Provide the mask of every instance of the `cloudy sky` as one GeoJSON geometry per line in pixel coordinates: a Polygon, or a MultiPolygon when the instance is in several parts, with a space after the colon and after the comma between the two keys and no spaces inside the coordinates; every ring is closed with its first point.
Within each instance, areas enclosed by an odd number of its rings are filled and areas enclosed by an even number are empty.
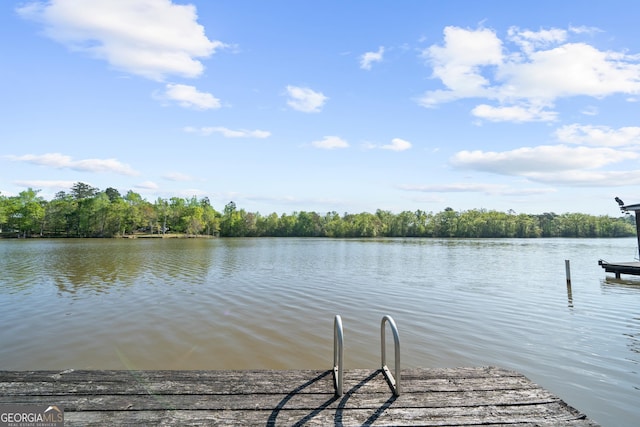
{"type": "Polygon", "coordinates": [[[151,202],[160,197],[209,197],[216,210],[232,200],[241,208],[262,214],[302,211],[373,212],[377,209],[440,211],[448,207],[458,210],[481,208],[522,213],[567,212],[619,216],[615,195],[630,203],[640,203],[640,1],[514,1],[310,1],[29,0],[3,2],[0,11],[0,118],[0,194],[11,197],[31,186],[47,199],[81,181],[103,190],[111,186],[125,193],[132,189],[151,202]]]}

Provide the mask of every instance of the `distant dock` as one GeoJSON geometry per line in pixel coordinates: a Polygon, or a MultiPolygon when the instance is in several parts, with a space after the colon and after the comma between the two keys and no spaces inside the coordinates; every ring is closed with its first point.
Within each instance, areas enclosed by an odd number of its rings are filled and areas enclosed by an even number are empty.
{"type": "MultiPolygon", "coordinates": [[[[617,280],[621,278],[621,274],[640,275],[640,262],[615,262],[611,263],[601,259],[597,263],[607,272],[614,273],[617,280]]],[[[636,229],[636,235],[638,243],[638,250],[640,256],[640,204],[635,204],[625,205],[623,201],[620,198],[614,197],[619,206],[621,211],[626,214],[633,212],[635,217],[636,229]]]]}
{"type": "Polygon", "coordinates": [[[621,278],[621,274],[640,275],[640,262],[615,262],[611,263],[603,260],[599,260],[598,263],[605,271],[605,272],[614,273],[616,278],[619,279],[621,278]]]}
{"type": "Polygon", "coordinates": [[[395,395],[382,370],[344,370],[344,394],[336,394],[334,370],[322,370],[121,371],[117,370],[17,371],[0,371],[0,404],[25,404],[56,405],[64,411],[64,426],[149,425],[177,426],[196,425],[235,426],[240,425],[276,426],[283,425],[343,426],[380,425],[408,426],[467,425],[572,426],[598,426],[583,414],[517,372],[495,367],[477,368],[425,369],[402,369],[402,393],[395,395]]]}

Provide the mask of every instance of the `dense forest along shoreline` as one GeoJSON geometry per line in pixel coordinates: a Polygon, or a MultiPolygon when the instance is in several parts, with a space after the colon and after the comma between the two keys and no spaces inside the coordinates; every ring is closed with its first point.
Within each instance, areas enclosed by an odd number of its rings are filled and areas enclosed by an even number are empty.
{"type": "Polygon", "coordinates": [[[480,209],[457,211],[449,207],[436,213],[419,210],[396,213],[379,209],[374,213],[340,214],[334,211],[323,213],[302,211],[279,215],[275,213],[264,215],[238,208],[233,201],[226,204],[221,212],[215,209],[208,198],[159,198],[153,202],[146,201],[141,195],[130,190],[123,197],[117,189],[109,188],[103,191],[78,181],[69,192],[60,191],[50,202],[38,195],[39,190],[28,189],[15,196],[7,197],[0,194],[0,237],[215,237],[326,237],[333,238],[406,237],[465,238],[527,238],[550,237],[588,238],[632,237],[636,234],[634,218],[630,215],[618,217],[598,216],[579,213],[557,213],[530,214],[480,209]]]}

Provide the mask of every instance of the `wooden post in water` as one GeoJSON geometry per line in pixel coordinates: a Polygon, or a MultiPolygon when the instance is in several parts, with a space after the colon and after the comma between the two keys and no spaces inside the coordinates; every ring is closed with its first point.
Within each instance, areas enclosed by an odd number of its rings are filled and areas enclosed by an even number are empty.
{"type": "Polygon", "coordinates": [[[571,286],[570,261],[571,260],[565,260],[566,280],[567,292],[568,304],[570,308],[573,308],[572,287],[571,286]]]}
{"type": "Polygon", "coordinates": [[[568,302],[569,308],[573,308],[573,301],[572,294],[571,281],[570,266],[570,262],[569,260],[565,260],[566,280],[568,302]]]}

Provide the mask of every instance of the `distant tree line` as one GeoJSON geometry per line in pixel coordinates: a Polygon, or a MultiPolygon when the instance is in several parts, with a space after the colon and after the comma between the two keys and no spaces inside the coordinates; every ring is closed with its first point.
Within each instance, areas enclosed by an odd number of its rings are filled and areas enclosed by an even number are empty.
{"type": "Polygon", "coordinates": [[[569,237],[589,238],[634,236],[636,232],[633,216],[618,217],[596,216],[578,213],[546,213],[536,215],[480,209],[457,211],[451,208],[435,213],[420,210],[395,213],[379,209],[375,213],[339,214],[334,211],[323,214],[303,211],[279,215],[275,213],[264,215],[239,209],[234,202],[227,203],[221,213],[212,207],[208,198],[162,198],[149,202],[133,191],[122,194],[112,187],[102,191],[79,181],[67,192],[61,191],[49,202],[38,195],[39,190],[28,189],[15,196],[7,197],[0,194],[0,234],[7,237],[121,237],[144,233],[163,235],[168,233],[192,236],[249,237],[330,237],[340,238],[403,237],[506,238],[569,237]]]}

